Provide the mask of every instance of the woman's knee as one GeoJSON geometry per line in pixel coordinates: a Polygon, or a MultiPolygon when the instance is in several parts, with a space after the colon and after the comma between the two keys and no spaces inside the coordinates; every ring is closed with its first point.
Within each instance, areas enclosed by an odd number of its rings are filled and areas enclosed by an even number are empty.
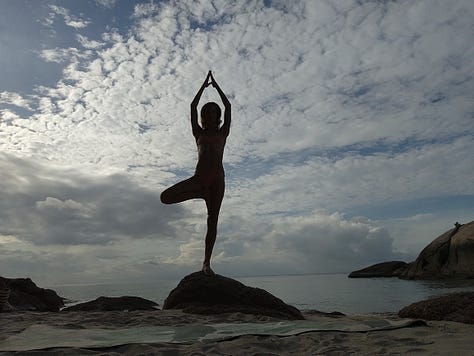
{"type": "Polygon", "coordinates": [[[161,202],[165,204],[171,204],[171,197],[168,190],[166,190],[161,193],[160,198],[161,202]]]}

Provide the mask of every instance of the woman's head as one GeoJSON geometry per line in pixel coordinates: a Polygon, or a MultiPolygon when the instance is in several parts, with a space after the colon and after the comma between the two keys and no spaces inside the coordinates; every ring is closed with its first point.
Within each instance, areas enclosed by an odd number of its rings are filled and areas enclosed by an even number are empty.
{"type": "Polygon", "coordinates": [[[218,129],[221,121],[220,118],[221,114],[221,110],[218,104],[214,102],[208,102],[202,107],[201,112],[201,124],[204,129],[218,129]]]}

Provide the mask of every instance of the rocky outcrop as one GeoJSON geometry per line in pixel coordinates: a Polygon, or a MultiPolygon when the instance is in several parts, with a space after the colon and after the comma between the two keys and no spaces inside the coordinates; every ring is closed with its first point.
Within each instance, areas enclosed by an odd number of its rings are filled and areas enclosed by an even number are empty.
{"type": "Polygon", "coordinates": [[[474,221],[464,225],[456,224],[454,228],[441,235],[424,248],[415,261],[402,273],[400,277],[406,279],[422,279],[445,278],[474,278],[474,221]]]}
{"type": "Polygon", "coordinates": [[[64,305],[64,298],[58,296],[56,292],[50,289],[44,289],[39,287],[29,278],[17,278],[13,279],[1,277],[0,278],[10,291],[8,302],[13,311],[22,311],[26,310],[37,311],[59,311],[64,305]]]}
{"type": "Polygon", "coordinates": [[[431,279],[454,278],[474,278],[474,221],[466,224],[456,223],[454,228],[446,232],[439,236],[423,249],[415,261],[404,265],[399,261],[387,262],[379,263],[357,271],[351,272],[349,277],[353,278],[372,277],[398,277],[404,279],[431,279]]]}
{"type": "Polygon", "coordinates": [[[0,278],[0,312],[4,311],[8,311],[12,309],[8,302],[10,293],[10,289],[7,286],[4,280],[0,278]]]}
{"type": "Polygon", "coordinates": [[[398,314],[400,317],[407,318],[419,318],[427,320],[443,320],[474,324],[474,292],[461,292],[433,298],[414,303],[400,310],[398,314]]]}
{"type": "Polygon", "coordinates": [[[407,263],[402,261],[392,261],[386,262],[378,263],[362,269],[354,271],[349,274],[349,278],[357,278],[380,277],[396,277],[400,276],[407,267],[407,263]]]}
{"type": "Polygon", "coordinates": [[[152,301],[139,297],[132,296],[112,297],[106,297],[102,296],[94,300],[78,304],[64,308],[62,311],[124,311],[147,310],[158,310],[158,304],[152,301]]]}
{"type": "Polygon", "coordinates": [[[183,278],[175,289],[171,291],[164,303],[163,309],[181,309],[185,312],[199,314],[215,314],[235,312],[239,312],[248,314],[265,315],[289,320],[304,319],[300,311],[296,308],[287,304],[263,289],[249,287],[233,279],[218,275],[208,276],[200,272],[196,272],[183,278]]]}

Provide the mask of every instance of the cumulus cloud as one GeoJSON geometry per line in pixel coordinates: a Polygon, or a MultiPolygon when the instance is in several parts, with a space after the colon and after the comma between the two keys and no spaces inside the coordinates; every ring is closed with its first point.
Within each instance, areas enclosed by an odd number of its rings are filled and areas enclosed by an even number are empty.
{"type": "Polygon", "coordinates": [[[284,218],[275,225],[272,232],[266,238],[274,245],[275,253],[291,255],[293,260],[302,265],[302,270],[310,270],[319,272],[336,270],[347,271],[357,265],[362,266],[377,262],[400,258],[400,254],[395,253],[393,249],[393,239],[385,229],[375,226],[372,222],[350,221],[346,220],[339,214],[314,214],[307,217],[284,218]]]}
{"type": "MultiPolygon", "coordinates": [[[[410,259],[410,255],[396,251],[393,245],[393,238],[386,229],[367,219],[353,219],[349,220],[339,213],[329,213],[319,211],[303,216],[292,217],[281,215],[276,215],[271,219],[263,219],[256,221],[246,221],[246,227],[253,232],[249,234],[245,230],[240,233],[236,231],[219,234],[218,242],[213,260],[219,270],[234,273],[248,274],[266,271],[273,273],[336,272],[346,272],[359,267],[386,260],[403,259],[410,259]]],[[[202,242],[196,239],[183,243],[180,247],[180,252],[177,257],[166,259],[167,263],[190,265],[196,264],[202,261],[202,242]]]]}
{"type": "Polygon", "coordinates": [[[0,234],[17,238],[35,245],[103,245],[125,239],[168,239],[176,234],[177,229],[173,225],[180,216],[181,208],[177,206],[165,207],[159,200],[158,194],[154,191],[138,186],[123,176],[118,175],[102,176],[86,176],[70,170],[48,168],[29,160],[16,158],[2,154],[0,158],[0,164],[3,175],[0,185],[0,234]]]}
{"type": "MultiPolygon", "coordinates": [[[[399,250],[412,252],[408,238],[394,248],[393,235],[373,221],[354,221],[336,213],[363,206],[436,196],[473,195],[471,164],[474,124],[472,118],[473,48],[468,37],[458,34],[471,32],[472,6],[469,1],[446,2],[358,2],[304,1],[289,3],[251,1],[246,3],[221,1],[169,2],[137,4],[130,15],[135,24],[129,32],[110,30],[95,38],[77,35],[78,47],[44,49],[40,55],[45,61],[65,64],[62,78],[54,87],[38,87],[34,99],[9,92],[2,94],[2,102],[33,110],[26,120],[11,108],[3,109],[0,124],[0,149],[13,155],[31,171],[16,174],[23,179],[8,181],[18,198],[9,197],[31,224],[8,212],[2,215],[10,230],[1,233],[38,244],[107,244],[124,240],[126,236],[144,237],[153,235],[151,210],[163,212],[162,231],[184,237],[176,243],[162,247],[167,253],[156,258],[147,254],[139,261],[154,261],[172,267],[200,261],[205,218],[203,203],[185,203],[186,215],[171,227],[175,211],[162,208],[157,199],[158,190],[192,174],[197,154],[189,123],[189,103],[210,68],[233,104],[233,123],[225,154],[227,192],[222,209],[219,238],[215,258],[222,267],[246,263],[260,270],[318,270],[352,265],[382,257],[396,257],[399,250]],[[32,165],[30,158],[53,165],[68,167],[79,173],[75,178],[32,165]],[[56,190],[46,177],[50,175],[60,182],[56,190]],[[72,232],[67,243],[61,221],[72,232]],[[45,173],[41,179],[30,174],[34,169],[45,173]],[[33,240],[33,221],[38,232],[33,240]],[[101,188],[104,194],[91,194],[101,188]],[[141,216],[142,206],[149,207],[141,216]],[[328,213],[314,213],[324,208],[328,213]]],[[[69,10],[53,5],[49,22],[58,16],[78,30],[90,20],[73,16],[69,10]]],[[[205,91],[201,102],[220,100],[211,87],[205,91]]],[[[114,6],[114,2],[97,1],[98,6],[114,6]]]]}

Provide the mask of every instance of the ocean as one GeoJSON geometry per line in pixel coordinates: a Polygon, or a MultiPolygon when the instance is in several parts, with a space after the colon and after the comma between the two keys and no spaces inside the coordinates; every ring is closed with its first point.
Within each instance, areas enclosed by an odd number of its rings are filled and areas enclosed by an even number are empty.
{"type": "MultiPolygon", "coordinates": [[[[460,291],[474,291],[474,280],[454,281],[422,281],[402,280],[395,278],[381,278],[353,279],[347,278],[347,274],[308,274],[306,275],[291,275],[244,277],[232,277],[247,285],[264,289],[286,302],[302,310],[314,309],[326,312],[337,311],[350,314],[395,313],[405,306],[417,301],[430,297],[460,291]]],[[[61,296],[75,303],[94,299],[100,296],[118,296],[129,295],[138,296],[155,301],[161,306],[171,290],[178,284],[179,280],[159,280],[152,283],[126,283],[104,284],[64,285],[49,286],[61,296]]]]}

